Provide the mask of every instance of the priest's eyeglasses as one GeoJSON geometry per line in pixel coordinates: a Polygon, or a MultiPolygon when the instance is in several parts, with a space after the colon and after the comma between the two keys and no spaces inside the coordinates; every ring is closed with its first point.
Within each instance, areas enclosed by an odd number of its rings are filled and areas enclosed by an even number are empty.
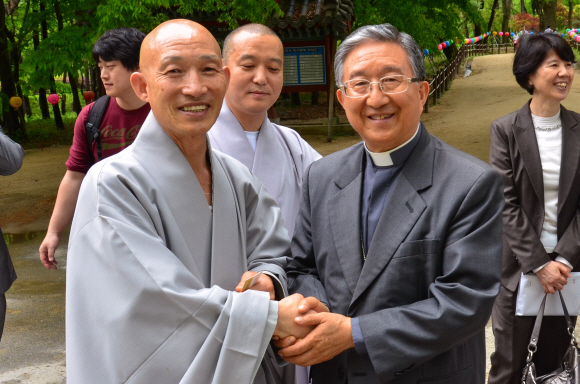
{"type": "Polygon", "coordinates": [[[408,78],[402,75],[393,75],[381,78],[378,82],[371,82],[365,79],[357,79],[346,81],[340,88],[347,97],[356,98],[364,97],[370,94],[373,84],[378,84],[381,90],[385,94],[395,94],[405,92],[408,88],[408,84],[412,82],[417,82],[422,81],[418,78],[408,78]]]}

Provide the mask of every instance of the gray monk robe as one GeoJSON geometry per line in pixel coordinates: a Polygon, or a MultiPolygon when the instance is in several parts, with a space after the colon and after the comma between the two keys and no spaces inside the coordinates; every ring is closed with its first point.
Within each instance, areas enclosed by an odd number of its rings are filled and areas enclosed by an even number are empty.
{"type": "Polygon", "coordinates": [[[233,292],[245,270],[265,271],[277,277],[277,295],[286,290],[285,266],[289,252],[289,239],[277,206],[256,178],[241,164],[228,156],[210,151],[213,180],[213,213],[209,208],[202,189],[191,167],[178,147],[159,125],[151,112],[132,147],[93,166],[83,181],[71,230],[67,266],[66,322],[67,378],[69,383],[251,383],[268,384],[274,382],[269,370],[272,366],[262,361],[276,325],[278,306],[265,292],[249,291],[241,294],[233,292]]]}
{"type": "Polygon", "coordinates": [[[224,100],[220,114],[216,122],[208,134],[212,147],[235,158],[245,165],[262,183],[280,207],[284,221],[291,237],[294,231],[295,220],[297,215],[300,201],[303,176],[309,165],[322,157],[296,132],[289,128],[271,123],[269,119],[265,118],[259,132],[255,154],[241,125],[224,100]]]}

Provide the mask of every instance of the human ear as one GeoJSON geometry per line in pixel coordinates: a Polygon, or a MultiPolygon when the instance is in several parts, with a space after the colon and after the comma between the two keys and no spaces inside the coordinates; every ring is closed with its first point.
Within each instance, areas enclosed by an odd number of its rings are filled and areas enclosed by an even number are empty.
{"type": "Polygon", "coordinates": [[[144,74],[139,72],[135,72],[130,76],[130,81],[133,89],[138,98],[145,102],[149,102],[149,99],[147,89],[147,85],[144,74]]]}
{"type": "Polygon", "coordinates": [[[426,81],[422,81],[418,83],[419,87],[419,93],[421,102],[421,106],[424,106],[425,103],[428,102],[429,92],[429,83],[426,81]]]}
{"type": "Polygon", "coordinates": [[[342,91],[341,89],[337,89],[336,94],[337,98],[339,102],[343,107],[344,109],[344,104],[345,96],[342,91]]]}

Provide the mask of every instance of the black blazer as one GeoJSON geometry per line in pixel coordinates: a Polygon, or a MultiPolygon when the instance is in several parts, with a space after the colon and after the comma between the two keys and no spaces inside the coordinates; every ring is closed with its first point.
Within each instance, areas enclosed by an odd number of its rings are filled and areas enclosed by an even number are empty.
{"type": "Polygon", "coordinates": [[[4,294],[11,286],[16,279],[16,274],[9,254],[8,249],[6,244],[1,229],[0,231],[0,295],[4,294]]]}
{"type": "MultiPolygon", "coordinates": [[[[540,240],[544,217],[544,192],[542,168],[538,145],[528,102],[521,109],[493,122],[491,128],[490,164],[503,176],[505,203],[503,214],[504,223],[502,285],[514,292],[518,286],[521,272],[527,273],[551,260],[540,240]]],[[[557,225],[558,243],[553,252],[563,257],[574,266],[574,271],[580,270],[580,167],[580,114],[568,110],[561,106],[562,132],[562,155],[558,196],[557,225]]]]}

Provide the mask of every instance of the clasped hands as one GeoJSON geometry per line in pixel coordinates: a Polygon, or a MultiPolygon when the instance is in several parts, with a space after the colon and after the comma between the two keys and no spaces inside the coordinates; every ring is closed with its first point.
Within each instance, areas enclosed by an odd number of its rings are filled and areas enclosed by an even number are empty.
{"type": "Polygon", "coordinates": [[[567,279],[571,277],[571,271],[570,267],[560,262],[556,261],[551,261],[541,269],[536,272],[536,277],[537,276],[544,289],[544,292],[554,294],[558,291],[563,289],[563,288],[567,283],[567,279]]]}
{"type": "MultiPolygon", "coordinates": [[[[351,318],[338,314],[330,313],[326,306],[313,296],[305,298],[299,294],[294,294],[279,301],[277,324],[273,336],[274,344],[280,349],[278,353],[284,360],[297,365],[305,366],[317,364],[331,359],[345,350],[354,347],[351,328],[351,318]]],[[[263,275],[252,289],[269,292],[271,300],[275,298],[273,282],[267,275],[263,275]]],[[[240,292],[245,280],[253,276],[257,272],[246,272],[236,290],[240,292]]]]}

